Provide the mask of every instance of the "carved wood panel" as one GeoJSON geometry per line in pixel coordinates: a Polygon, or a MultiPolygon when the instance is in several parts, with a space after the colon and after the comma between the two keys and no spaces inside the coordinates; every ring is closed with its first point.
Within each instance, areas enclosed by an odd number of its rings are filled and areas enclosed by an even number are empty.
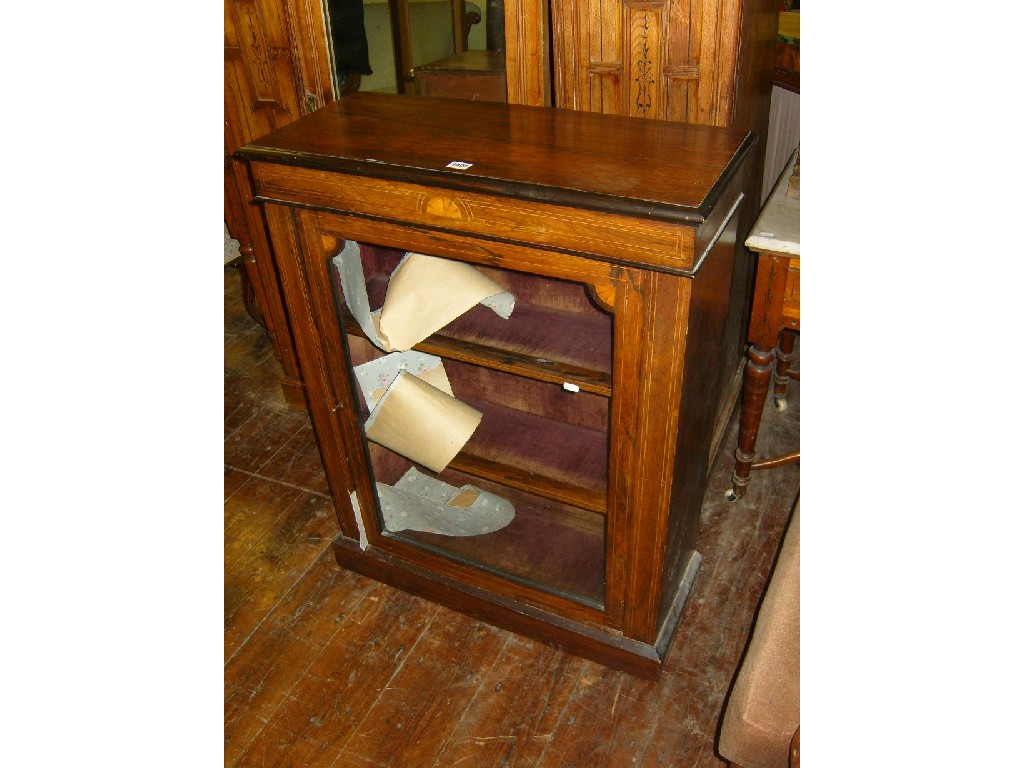
{"type": "Polygon", "coordinates": [[[326,28],[319,0],[225,0],[225,91],[226,151],[230,153],[242,145],[262,136],[333,100],[333,94],[326,43],[326,28]]]}
{"type": "Polygon", "coordinates": [[[231,236],[239,240],[245,271],[252,286],[260,314],[285,372],[284,389],[289,401],[303,403],[301,379],[261,218],[252,208],[245,170],[232,162],[231,155],[242,146],[334,100],[327,44],[326,25],[320,0],[225,0],[224,43],[225,78],[224,83],[225,223],[231,236]]]}
{"type": "Polygon", "coordinates": [[[568,0],[552,4],[553,49],[556,105],[560,107],[723,126],[732,125],[736,69],[739,41],[739,0],[568,0]]]}
{"type": "Polygon", "coordinates": [[[288,53],[279,47],[271,47],[268,41],[268,35],[259,4],[253,0],[233,0],[230,5],[236,30],[238,33],[239,55],[233,58],[241,64],[250,92],[253,109],[278,109],[287,112],[288,108],[282,102],[281,93],[276,74],[275,60],[283,53],[288,53]]]}

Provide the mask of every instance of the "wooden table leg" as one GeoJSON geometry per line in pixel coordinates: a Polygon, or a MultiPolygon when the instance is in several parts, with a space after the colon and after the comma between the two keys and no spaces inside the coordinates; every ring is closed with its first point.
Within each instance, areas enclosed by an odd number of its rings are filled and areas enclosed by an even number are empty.
{"type": "Polygon", "coordinates": [[[780,336],[775,372],[773,376],[774,388],[774,400],[776,408],[781,411],[785,410],[787,406],[786,398],[790,376],[790,369],[794,356],[794,348],[796,336],[796,331],[789,329],[783,329],[780,336]]]}
{"type": "Polygon", "coordinates": [[[750,478],[751,467],[753,463],[756,440],[772,373],[772,363],[775,356],[774,349],[761,347],[751,344],[747,352],[748,359],[744,369],[744,376],[739,428],[738,446],[735,452],[736,461],[732,478],[733,486],[728,495],[730,502],[743,497],[750,478]]]}
{"type": "Polygon", "coordinates": [[[790,257],[783,254],[763,253],[759,254],[749,333],[748,359],[745,367],[740,417],[738,446],[735,453],[735,465],[732,477],[733,486],[726,496],[734,502],[743,496],[750,478],[757,435],[772,374],[772,368],[783,322],[782,318],[786,284],[790,257]]]}

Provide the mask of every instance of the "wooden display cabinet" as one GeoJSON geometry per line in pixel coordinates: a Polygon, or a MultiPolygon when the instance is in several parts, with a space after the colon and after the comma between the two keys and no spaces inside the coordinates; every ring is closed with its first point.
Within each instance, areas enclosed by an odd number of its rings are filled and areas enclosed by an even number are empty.
{"type": "Polygon", "coordinates": [[[657,677],[700,562],[694,541],[720,414],[721,388],[732,372],[732,356],[722,355],[744,172],[754,137],[745,131],[526,106],[355,93],[239,150],[249,164],[253,196],[263,206],[316,433],[341,528],[333,547],[340,565],[504,627],[642,676],[657,677]],[[507,320],[478,305],[414,346],[442,360],[455,397],[483,413],[478,428],[444,471],[434,472],[365,437],[368,410],[352,369],[386,354],[369,341],[338,285],[337,254],[354,242],[371,307],[380,306],[392,271],[407,250],[472,266],[515,296],[515,309],[507,320]],[[501,530],[466,537],[389,528],[379,497],[411,468],[457,488],[467,484],[511,502],[516,516],[501,530]]]}

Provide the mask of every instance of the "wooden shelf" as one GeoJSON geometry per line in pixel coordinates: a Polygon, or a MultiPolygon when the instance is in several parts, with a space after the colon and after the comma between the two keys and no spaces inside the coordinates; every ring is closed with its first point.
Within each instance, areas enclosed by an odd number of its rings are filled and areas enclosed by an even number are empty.
{"type": "Polygon", "coordinates": [[[607,511],[607,469],[608,437],[606,433],[571,425],[464,396],[463,401],[485,414],[473,437],[452,463],[453,467],[468,474],[604,515],[607,511]]]}
{"type": "Polygon", "coordinates": [[[597,492],[519,469],[510,465],[474,455],[470,452],[463,451],[450,463],[451,467],[468,475],[520,490],[531,490],[537,495],[603,515],[607,512],[607,493],[597,492]]]}
{"type": "MultiPolygon", "coordinates": [[[[461,400],[483,414],[480,424],[467,444],[449,465],[453,470],[509,488],[526,491],[546,499],[600,515],[607,514],[608,432],[570,424],[474,398],[462,396],[461,400]]],[[[378,481],[393,484],[411,464],[388,449],[379,446],[372,452],[375,477],[378,481]]]]}
{"type": "Polygon", "coordinates": [[[486,490],[503,495],[511,501],[516,511],[515,517],[510,525],[496,532],[470,537],[453,537],[414,531],[402,531],[389,536],[414,543],[466,563],[478,566],[548,592],[552,592],[594,607],[602,607],[604,600],[604,517],[578,511],[523,491],[509,489],[457,473],[454,464],[438,477],[454,485],[472,483],[486,490]]]}
{"type": "MultiPolygon", "coordinates": [[[[572,383],[584,391],[606,396],[611,396],[612,321],[610,316],[579,314],[518,302],[509,319],[503,319],[486,307],[477,306],[416,346],[415,350],[556,384],[572,383]]],[[[371,306],[381,306],[388,278],[377,274],[366,283],[371,306]]],[[[365,334],[346,309],[344,313],[345,332],[365,338],[365,334]]]]}

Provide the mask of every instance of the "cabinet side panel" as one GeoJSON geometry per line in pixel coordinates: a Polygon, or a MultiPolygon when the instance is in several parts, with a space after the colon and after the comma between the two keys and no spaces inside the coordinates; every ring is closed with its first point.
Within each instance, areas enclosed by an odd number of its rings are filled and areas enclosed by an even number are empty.
{"type": "Polygon", "coordinates": [[[726,372],[721,365],[723,339],[728,327],[730,288],[733,280],[738,216],[734,215],[721,233],[692,284],[689,315],[687,319],[687,341],[684,362],[684,374],[679,410],[686,418],[680,418],[676,444],[672,498],[669,509],[668,531],[658,619],[659,627],[665,621],[695,546],[710,459],[708,447],[714,433],[721,391],[726,372]]]}
{"type": "Polygon", "coordinates": [[[740,31],[738,60],[737,64],[735,105],[733,119],[727,124],[754,132],[760,138],[753,150],[749,170],[751,178],[747,188],[752,198],[748,207],[757,212],[763,199],[757,195],[761,188],[766,153],[771,103],[779,4],[770,0],[742,0],[740,4],[740,31]]]}
{"type": "MultiPolygon", "coordinates": [[[[741,371],[744,363],[753,289],[753,278],[756,261],[754,256],[741,242],[752,225],[750,210],[756,211],[755,195],[750,193],[751,183],[750,170],[752,166],[749,159],[723,196],[724,201],[734,201],[742,190],[744,196],[717,244],[716,249],[730,248],[731,276],[727,285],[721,289],[727,298],[724,325],[718,346],[711,354],[718,359],[721,381],[715,413],[716,431],[710,443],[709,458],[713,458],[739,395],[739,388],[742,381],[741,371]]],[[[702,241],[698,247],[705,247],[702,241]]]]}

